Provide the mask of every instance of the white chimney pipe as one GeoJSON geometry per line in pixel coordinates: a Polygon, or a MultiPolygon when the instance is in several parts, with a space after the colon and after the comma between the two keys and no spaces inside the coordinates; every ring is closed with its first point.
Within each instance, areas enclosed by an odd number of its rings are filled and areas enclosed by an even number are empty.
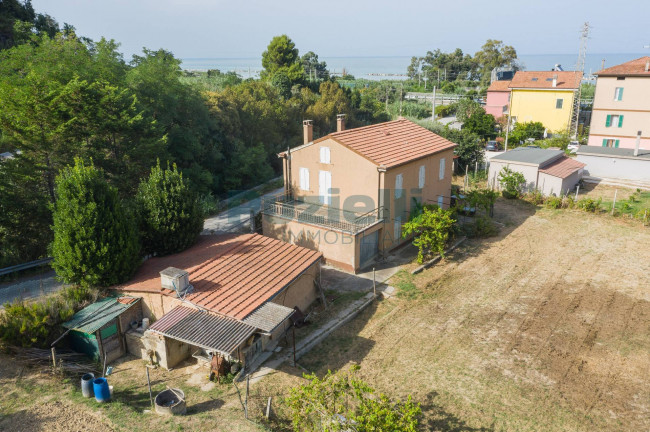
{"type": "Polygon", "coordinates": [[[637,134],[636,142],[635,146],[634,155],[635,157],[638,156],[642,131],[638,131],[637,134]]]}
{"type": "Polygon", "coordinates": [[[650,60],[649,58],[646,62],[645,67],[645,72],[648,72],[650,69],[650,60]]]}
{"type": "Polygon", "coordinates": [[[558,75],[556,74],[553,76],[552,87],[557,87],[557,83],[558,75]]]}

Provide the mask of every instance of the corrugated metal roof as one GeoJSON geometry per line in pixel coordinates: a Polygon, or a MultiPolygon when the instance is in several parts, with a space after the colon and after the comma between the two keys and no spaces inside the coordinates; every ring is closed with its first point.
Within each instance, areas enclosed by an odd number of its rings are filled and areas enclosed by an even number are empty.
{"type": "Polygon", "coordinates": [[[405,119],[398,120],[332,133],[314,142],[318,142],[330,138],[349,148],[360,155],[376,164],[390,168],[446,150],[454,148],[455,144],[423,127],[405,119]]]}
{"type": "Polygon", "coordinates": [[[539,171],[555,177],[562,178],[566,178],[568,177],[580,169],[584,168],[587,165],[583,163],[571,158],[564,156],[554,161],[540,169],[539,171]]]}
{"type": "Polygon", "coordinates": [[[123,297],[111,297],[100,300],[90,305],[76,313],[72,319],[61,325],[65,328],[79,331],[85,333],[92,334],[137,303],[141,299],[132,297],[125,296],[123,297]],[[128,301],[128,303],[123,302],[128,301]]]}
{"type": "Polygon", "coordinates": [[[183,306],[177,306],[152,325],[149,330],[170,338],[206,349],[217,351],[225,355],[230,355],[255,332],[256,328],[240,321],[231,318],[225,317],[183,306]]]}
{"type": "Polygon", "coordinates": [[[266,302],[242,321],[252,326],[268,332],[272,331],[281,324],[294,313],[294,309],[289,308],[285,306],[270,302],[266,302]]]}
{"type": "Polygon", "coordinates": [[[115,289],[130,292],[155,292],[176,297],[175,291],[162,289],[159,272],[167,267],[172,266],[187,270],[193,291],[187,294],[185,299],[205,309],[238,319],[243,319],[290,284],[305,271],[320,260],[322,253],[257,234],[247,234],[238,236],[202,236],[195,246],[178,254],[149,259],[140,268],[131,282],[115,289]]]}

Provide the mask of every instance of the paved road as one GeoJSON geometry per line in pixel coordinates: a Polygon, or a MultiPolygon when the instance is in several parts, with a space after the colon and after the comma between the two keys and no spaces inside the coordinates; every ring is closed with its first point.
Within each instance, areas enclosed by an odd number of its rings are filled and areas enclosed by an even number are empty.
{"type": "Polygon", "coordinates": [[[15,299],[33,300],[43,295],[52,293],[57,291],[66,285],[56,280],[54,271],[39,275],[22,278],[15,282],[0,285],[0,309],[3,309],[5,303],[11,302],[15,299]]]}
{"type": "MultiPolygon", "coordinates": [[[[249,221],[251,209],[256,213],[260,210],[262,197],[259,197],[206,219],[204,225],[204,229],[203,234],[217,234],[234,230],[239,226],[246,230],[248,220],[249,221]]],[[[263,195],[263,197],[270,197],[282,193],[284,189],[280,188],[263,195]]]]}

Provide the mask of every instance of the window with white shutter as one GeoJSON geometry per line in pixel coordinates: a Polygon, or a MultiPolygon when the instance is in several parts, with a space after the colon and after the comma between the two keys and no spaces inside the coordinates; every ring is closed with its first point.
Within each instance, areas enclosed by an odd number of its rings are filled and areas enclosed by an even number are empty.
{"type": "Polygon", "coordinates": [[[329,164],[330,164],[330,148],[328,147],[322,146],[324,147],[320,147],[320,163],[329,164]]]}
{"type": "Polygon", "coordinates": [[[403,187],[403,175],[401,174],[397,174],[395,180],[395,189],[394,193],[395,199],[398,199],[402,197],[403,187]]]}
{"type": "Polygon", "coordinates": [[[304,191],[309,191],[309,170],[306,168],[300,168],[299,172],[300,182],[300,189],[304,191]]]}
{"type": "Polygon", "coordinates": [[[445,158],[441,158],[440,160],[439,167],[439,178],[440,180],[444,179],[445,175],[445,158]]]}
{"type": "Polygon", "coordinates": [[[421,165],[419,169],[419,173],[418,186],[421,190],[424,187],[425,183],[425,176],[426,170],[425,165],[421,165]]]}
{"type": "Polygon", "coordinates": [[[394,227],[394,238],[395,242],[398,242],[401,238],[401,226],[402,228],[401,221],[401,217],[397,217],[395,218],[394,227]]]}

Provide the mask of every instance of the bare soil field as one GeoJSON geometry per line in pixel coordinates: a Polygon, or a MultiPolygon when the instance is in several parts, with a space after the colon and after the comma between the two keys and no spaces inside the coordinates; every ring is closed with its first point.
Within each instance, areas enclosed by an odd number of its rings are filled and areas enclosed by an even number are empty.
{"type": "Polygon", "coordinates": [[[360,362],[362,374],[371,385],[388,394],[401,397],[411,394],[423,404],[426,430],[479,431],[539,431],[650,430],[650,230],[635,222],[574,211],[537,209],[525,202],[498,200],[495,218],[506,224],[498,237],[468,242],[442,262],[414,277],[404,272],[393,280],[409,295],[379,302],[302,359],[301,365],[320,374],[340,368],[352,361],[360,362]]]}

